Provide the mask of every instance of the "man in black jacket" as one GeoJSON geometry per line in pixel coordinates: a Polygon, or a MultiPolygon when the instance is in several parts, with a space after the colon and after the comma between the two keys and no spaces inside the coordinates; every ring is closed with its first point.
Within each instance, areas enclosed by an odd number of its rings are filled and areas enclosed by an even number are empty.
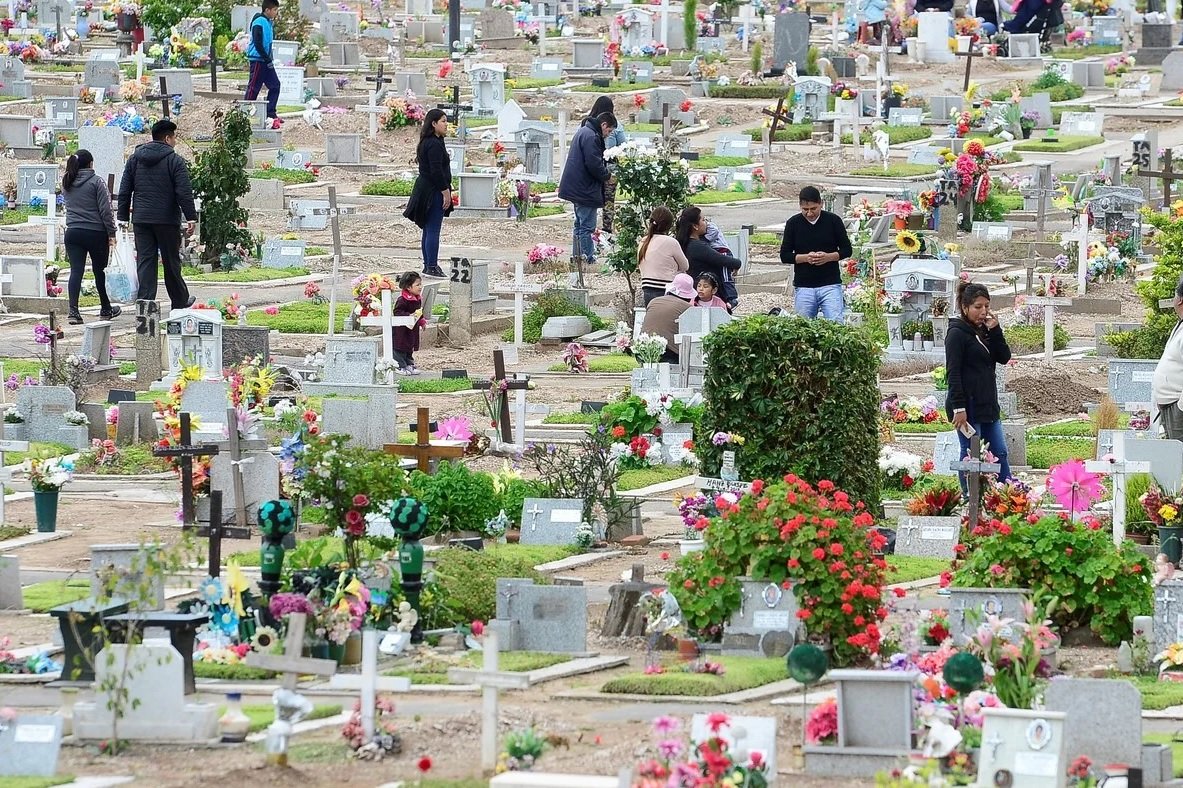
{"type": "Polygon", "coordinates": [[[155,300],[158,287],[157,272],[158,258],[163,259],[166,289],[173,309],[182,309],[191,306],[197,300],[190,295],[181,273],[181,226],[182,214],[187,223],[185,233],[190,236],[195,229],[197,216],[187,164],[175,150],[177,125],[164,118],[152,126],[152,142],[138,146],[125,165],[118,197],[117,219],[126,224],[134,202],[134,217],[132,221],[137,252],[137,271],[139,279],[138,299],[155,300]]]}
{"type": "Polygon", "coordinates": [[[852,247],[842,219],[836,214],[823,210],[820,192],[815,186],[805,186],[799,194],[800,213],[791,217],[786,223],[779,256],[783,264],[794,265],[794,307],[797,315],[812,319],[819,315],[833,321],[842,321],[844,309],[843,291],[839,261],[851,257],[852,247]]]}
{"type": "Polygon", "coordinates": [[[575,219],[574,223],[572,255],[582,254],[588,263],[594,262],[595,253],[592,235],[595,229],[598,209],[604,205],[604,185],[611,175],[604,160],[605,145],[604,140],[619,124],[612,113],[605,112],[598,116],[586,119],[573,137],[561,178],[558,193],[559,198],[573,203],[575,219]]]}

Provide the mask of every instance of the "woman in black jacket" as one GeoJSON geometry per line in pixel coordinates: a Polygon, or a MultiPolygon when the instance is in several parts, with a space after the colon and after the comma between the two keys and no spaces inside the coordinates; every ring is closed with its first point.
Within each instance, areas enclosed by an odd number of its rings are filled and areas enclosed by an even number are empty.
{"type": "MultiPolygon", "coordinates": [[[[957,430],[963,457],[969,448],[971,435],[976,431],[1000,464],[999,479],[1011,479],[1006,443],[1001,424],[1001,416],[997,394],[995,365],[1009,363],[1012,355],[996,317],[990,310],[990,294],[982,284],[960,282],[957,293],[958,316],[950,320],[945,344],[948,390],[946,406],[947,416],[957,430]]],[[[962,493],[968,495],[966,477],[961,473],[962,493]]]]}
{"type": "Polygon", "coordinates": [[[111,197],[104,180],[95,174],[93,156],[88,150],[80,149],[68,159],[61,189],[66,201],[66,229],[64,242],[71,269],[67,289],[69,302],[68,323],[78,325],[84,322],[79,310],[79,299],[88,254],[90,259],[101,304],[100,318],[104,320],[112,319],[121,313],[121,308],[110,303],[106,289],[105,271],[116,236],[116,226],[112,209],[111,197]]]}
{"type": "Polygon", "coordinates": [[[707,233],[707,220],[698,206],[690,206],[682,210],[676,225],[675,237],[689,261],[689,274],[695,282],[702,273],[711,273],[717,281],[722,282],[726,279],[725,270],[736,272],[743,264],[737,258],[718,252],[702,238],[707,233]]]}
{"type": "Polygon", "coordinates": [[[422,229],[421,252],[423,259],[423,272],[424,276],[445,277],[438,264],[439,245],[443,219],[452,212],[452,201],[450,159],[443,140],[447,134],[448,124],[445,112],[436,108],[427,111],[421,129],[416,158],[420,170],[403,216],[410,219],[422,229]]]}

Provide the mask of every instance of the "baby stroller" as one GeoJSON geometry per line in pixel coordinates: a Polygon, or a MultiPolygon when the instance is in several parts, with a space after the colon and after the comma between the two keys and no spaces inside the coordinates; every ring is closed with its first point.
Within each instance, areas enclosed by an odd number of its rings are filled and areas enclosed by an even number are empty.
{"type": "Polygon", "coordinates": [[[1050,38],[1053,31],[1065,23],[1060,2],[1053,0],[1021,0],[1013,18],[1003,23],[1002,27],[1008,34],[1038,34],[1042,50],[1050,51],[1050,38]]]}

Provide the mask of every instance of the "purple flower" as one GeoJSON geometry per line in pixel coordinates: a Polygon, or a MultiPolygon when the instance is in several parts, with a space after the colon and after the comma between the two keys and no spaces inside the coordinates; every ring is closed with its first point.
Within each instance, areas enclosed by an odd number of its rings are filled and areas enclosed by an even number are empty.
{"type": "Polygon", "coordinates": [[[290,593],[281,593],[273,595],[268,606],[273,617],[278,618],[294,613],[303,613],[307,615],[313,614],[313,607],[307,597],[302,594],[290,593]]]}
{"type": "Polygon", "coordinates": [[[680,722],[678,719],[668,715],[663,715],[653,719],[653,727],[656,734],[663,736],[667,736],[678,731],[680,727],[680,722]]]}

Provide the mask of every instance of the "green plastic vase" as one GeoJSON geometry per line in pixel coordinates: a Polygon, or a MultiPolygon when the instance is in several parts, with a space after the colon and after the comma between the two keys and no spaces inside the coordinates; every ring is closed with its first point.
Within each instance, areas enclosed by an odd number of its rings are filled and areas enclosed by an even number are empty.
{"type": "Polygon", "coordinates": [[[37,526],[37,531],[49,533],[56,530],[59,490],[51,491],[34,491],[34,501],[37,526]]]}
{"type": "Polygon", "coordinates": [[[1183,527],[1158,526],[1160,552],[1165,553],[1172,564],[1177,565],[1183,557],[1183,527]]]}

